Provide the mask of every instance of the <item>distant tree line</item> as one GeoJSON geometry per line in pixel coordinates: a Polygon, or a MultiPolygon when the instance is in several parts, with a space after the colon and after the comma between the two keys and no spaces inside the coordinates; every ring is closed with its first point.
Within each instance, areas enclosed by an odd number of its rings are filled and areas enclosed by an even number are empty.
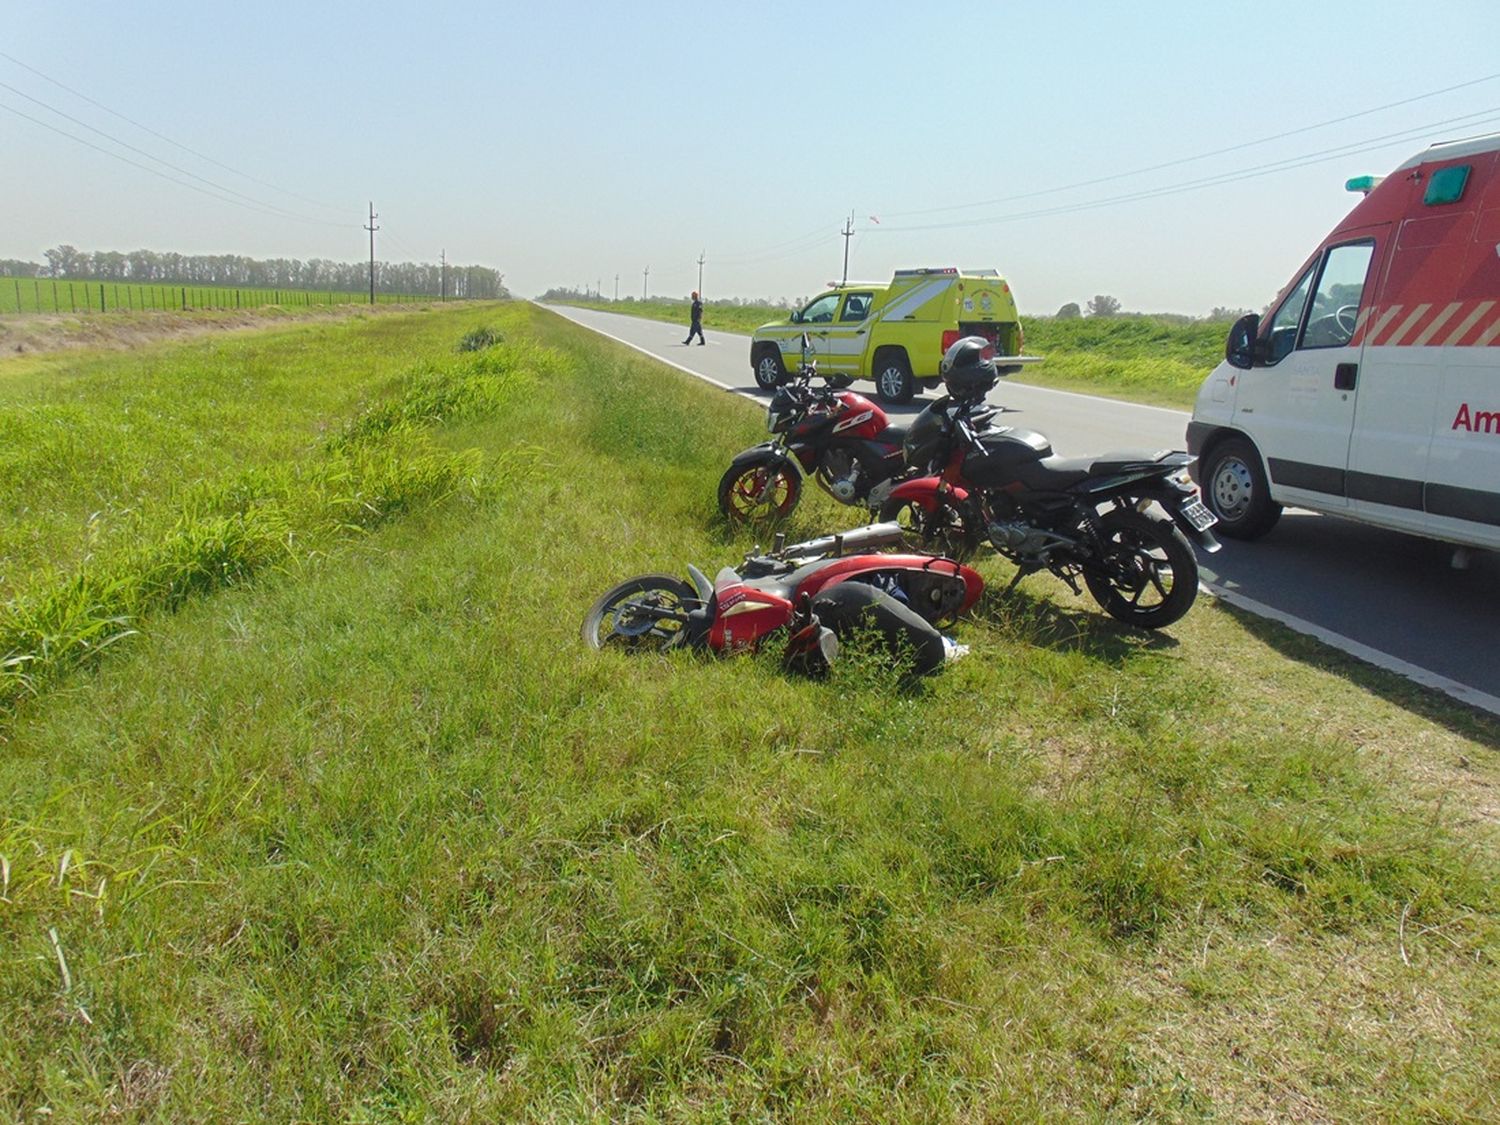
{"type": "MultiPolygon", "coordinates": [[[[706,298],[705,303],[712,306],[759,308],[763,307],[789,309],[801,307],[806,301],[800,298],[795,302],[787,298],[753,298],[731,297],[727,298],[706,298]]],[[[595,289],[558,286],[554,286],[541,295],[538,299],[545,302],[550,301],[565,303],[572,302],[609,300],[595,289]]],[[[651,301],[686,305],[691,301],[688,296],[674,297],[656,295],[651,297],[651,301]]],[[[618,297],[619,304],[632,303],[641,300],[631,295],[618,297]]]]}
{"type": "MultiPolygon", "coordinates": [[[[1122,312],[1121,302],[1113,296],[1100,294],[1093,297],[1082,309],[1077,302],[1068,302],[1061,306],[1055,315],[1055,319],[1062,320],[1077,319],[1085,315],[1091,318],[1148,315],[1155,319],[1182,324],[1194,323],[1204,318],[1200,318],[1184,314],[1164,313],[1139,314],[1122,312]]],[[[1211,321],[1232,320],[1251,310],[1217,306],[1211,310],[1206,319],[1211,321]]]]}
{"type": "MultiPolygon", "coordinates": [[[[67,244],[45,251],[46,264],[0,258],[0,276],[95,280],[144,284],[178,284],[343,291],[358,291],[369,284],[368,262],[339,262],[320,258],[259,260],[237,255],[190,255],[146,250],[83,252],[67,244]]],[[[443,292],[443,268],[436,263],[376,262],[376,283],[381,291],[425,295],[443,292]]],[[[460,299],[499,298],[507,296],[500,273],[487,267],[449,264],[446,269],[446,293],[460,299]]]]}

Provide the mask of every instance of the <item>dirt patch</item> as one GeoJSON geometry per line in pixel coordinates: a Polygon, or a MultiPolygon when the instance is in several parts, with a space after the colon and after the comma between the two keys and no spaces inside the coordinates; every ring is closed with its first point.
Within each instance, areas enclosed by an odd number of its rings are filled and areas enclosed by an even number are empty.
{"type": "Polygon", "coordinates": [[[154,343],[214,333],[262,329],[284,322],[329,321],[405,312],[434,307],[430,301],[408,304],[371,306],[354,304],[294,309],[271,307],[243,310],[149,311],[83,314],[19,314],[0,317],[0,359],[77,348],[124,350],[154,343]]]}

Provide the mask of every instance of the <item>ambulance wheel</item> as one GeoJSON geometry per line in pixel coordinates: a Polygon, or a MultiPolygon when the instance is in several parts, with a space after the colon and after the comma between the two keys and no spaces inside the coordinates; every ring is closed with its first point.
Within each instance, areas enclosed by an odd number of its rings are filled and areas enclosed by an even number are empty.
{"type": "Polygon", "coordinates": [[[1253,540],[1266,534],[1280,518],[1282,506],[1271,499],[1268,481],[1255,446],[1246,439],[1233,436],[1216,445],[1205,459],[1201,476],[1204,499],[1220,521],[1215,529],[1227,537],[1244,540],[1253,540]]]}
{"type": "Polygon", "coordinates": [[[875,382],[880,398],[886,403],[894,405],[903,405],[909,402],[915,394],[917,385],[905,356],[897,352],[882,358],[876,363],[875,382]]]}

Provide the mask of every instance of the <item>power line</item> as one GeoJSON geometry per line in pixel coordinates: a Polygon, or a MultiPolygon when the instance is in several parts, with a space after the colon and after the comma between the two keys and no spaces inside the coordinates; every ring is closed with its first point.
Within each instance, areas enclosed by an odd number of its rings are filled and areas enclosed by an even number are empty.
{"type": "Polygon", "coordinates": [[[264,200],[243,193],[178,166],[67,113],[4,82],[0,82],[0,87],[27,100],[128,150],[155,162],[173,171],[228,194],[278,213],[286,217],[309,223],[331,226],[345,226],[325,220],[301,215],[264,200]]]}
{"type": "Polygon", "coordinates": [[[1500,107],[1493,107],[1466,115],[1335,148],[1283,159],[1251,168],[1101,199],[983,218],[942,223],[901,226],[882,226],[871,232],[877,234],[975,227],[1076,212],[1182,193],[1296,169],[1390,146],[1400,140],[1411,138],[1441,126],[1465,122],[1476,126],[1500,119],[1500,107]]]}
{"type": "MultiPolygon", "coordinates": [[[[716,258],[717,264],[740,264],[761,259],[768,255],[775,256],[776,251],[798,244],[820,241],[827,237],[827,228],[821,222],[816,228],[796,237],[780,243],[775,243],[743,255],[716,258]]],[[[796,253],[807,246],[800,246],[790,252],[796,253]]]]}
{"type": "Polygon", "coordinates": [[[259,185],[316,206],[335,211],[341,211],[346,209],[306,197],[234,168],[185,145],[119,112],[72,88],[5,52],[0,51],[0,56],[70,94],[189,154],[259,185]]]}
{"type": "MultiPolygon", "coordinates": [[[[0,101],[0,108],[122,162],[171,182],[198,192],[211,198],[276,218],[287,218],[287,215],[268,210],[261,206],[225,196],[128,158],[19,110],[0,101]]],[[[323,222],[320,220],[302,220],[298,221],[323,222]]],[[[325,224],[339,226],[342,224],[325,224]]]]}
{"type": "Polygon", "coordinates": [[[1498,73],[1299,128],[1218,149],[1131,170],[1064,185],[980,201],[925,209],[880,213],[893,218],[934,214],[983,207],[1092,186],[1179,166],[1239,151],[1295,136],[1495,80],[1500,77],[1498,73]]]}

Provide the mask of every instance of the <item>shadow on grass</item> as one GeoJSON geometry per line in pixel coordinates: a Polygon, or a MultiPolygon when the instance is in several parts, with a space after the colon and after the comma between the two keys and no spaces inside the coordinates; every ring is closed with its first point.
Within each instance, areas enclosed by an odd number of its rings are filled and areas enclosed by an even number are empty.
{"type": "Polygon", "coordinates": [[[1363,661],[1279,623],[1219,600],[1218,608],[1230,616],[1250,635],[1261,641],[1287,659],[1334,675],[1428,721],[1495,751],[1500,751],[1500,720],[1481,709],[1363,661]]]}
{"type": "Polygon", "coordinates": [[[1060,606],[1043,594],[1031,593],[1022,584],[1008,591],[997,583],[988,587],[972,614],[974,619],[994,626],[1011,639],[1037,647],[1066,652],[1075,652],[1114,667],[1122,667],[1134,658],[1146,653],[1158,653],[1175,649],[1180,643],[1168,633],[1128,626],[1108,616],[1101,610],[1060,606]]]}

